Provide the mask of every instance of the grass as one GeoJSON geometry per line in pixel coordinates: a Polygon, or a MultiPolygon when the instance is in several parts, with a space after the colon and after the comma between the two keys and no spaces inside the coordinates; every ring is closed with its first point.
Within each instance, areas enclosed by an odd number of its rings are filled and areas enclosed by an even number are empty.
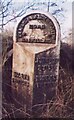
{"type": "MultiPolygon", "coordinates": [[[[56,98],[54,102],[52,100],[47,103],[41,104],[40,105],[38,104],[36,105],[38,109],[39,110],[35,112],[39,112],[40,109],[40,113],[38,117],[47,118],[74,118],[74,114],[73,101],[73,85],[74,85],[73,81],[74,75],[73,76],[74,71],[74,67],[73,69],[74,64],[73,61],[74,57],[73,55],[74,51],[71,47],[71,46],[65,43],[61,43],[60,56],[60,64],[59,79],[57,84],[58,88],[58,93],[56,98]]],[[[14,48],[12,48],[12,43],[8,46],[7,47],[7,42],[5,43],[4,41],[3,46],[3,61],[2,78],[3,76],[2,85],[2,115],[4,119],[9,118],[9,119],[13,118],[17,118],[15,117],[18,116],[18,118],[25,118],[25,117],[29,118],[34,117],[28,113],[27,112],[25,106],[23,108],[23,105],[15,98],[11,95],[11,88],[13,89],[11,85],[11,81],[12,65],[12,57],[11,55],[8,59],[6,56],[7,52],[14,48]]],[[[32,106],[33,108],[36,106],[32,106]]]]}

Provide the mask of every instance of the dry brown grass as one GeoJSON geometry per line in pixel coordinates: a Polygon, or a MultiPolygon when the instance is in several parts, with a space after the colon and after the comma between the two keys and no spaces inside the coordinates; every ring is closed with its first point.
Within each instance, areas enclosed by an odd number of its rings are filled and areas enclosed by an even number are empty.
{"type": "MultiPolygon", "coordinates": [[[[74,55],[73,57],[74,49],[72,49],[71,45],[65,44],[67,43],[63,43],[61,44],[60,57],[60,68],[59,75],[58,86],[57,84],[58,88],[58,94],[56,99],[53,103],[52,99],[49,103],[44,104],[41,106],[42,105],[37,105],[38,109],[41,109],[42,112],[40,113],[39,117],[48,118],[52,118],[50,117],[54,118],[56,117],[59,118],[74,118],[74,114],[73,99],[73,84],[74,86],[73,82],[74,74],[73,76],[74,70],[74,62],[73,64],[74,55]]],[[[6,58],[8,59],[4,62],[3,63],[3,75],[2,88],[3,86],[2,92],[3,98],[2,96],[3,101],[2,99],[3,118],[16,118],[17,114],[19,118],[23,118],[28,117],[28,118],[33,117],[30,114],[26,113],[25,107],[24,109],[22,105],[18,100],[17,102],[16,98],[12,97],[11,92],[11,81],[12,65],[12,55],[10,58],[6,58]],[[19,108],[15,106],[20,106],[19,108]]],[[[9,47],[7,47],[7,42],[5,43],[4,41],[3,46],[3,62],[6,56],[6,53],[12,49],[12,44],[9,45],[9,47]]],[[[14,89],[13,87],[12,89],[14,89]]]]}

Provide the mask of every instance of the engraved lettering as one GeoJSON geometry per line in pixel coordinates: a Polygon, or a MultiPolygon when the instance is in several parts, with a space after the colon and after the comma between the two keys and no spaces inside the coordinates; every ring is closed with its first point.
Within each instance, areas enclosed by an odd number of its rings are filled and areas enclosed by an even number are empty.
{"type": "Polygon", "coordinates": [[[45,25],[29,25],[29,29],[45,29],[45,25]]]}
{"type": "Polygon", "coordinates": [[[14,77],[16,78],[20,78],[26,80],[30,81],[28,80],[30,80],[29,75],[23,74],[16,72],[14,72],[14,77]]]}

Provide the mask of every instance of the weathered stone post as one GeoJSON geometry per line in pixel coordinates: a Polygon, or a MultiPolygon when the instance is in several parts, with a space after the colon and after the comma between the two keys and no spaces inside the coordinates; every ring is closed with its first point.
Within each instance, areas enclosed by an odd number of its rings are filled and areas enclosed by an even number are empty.
{"type": "Polygon", "coordinates": [[[16,97],[18,101],[20,101],[23,106],[25,107],[26,111],[26,112],[31,113],[32,109],[33,111],[33,115],[34,113],[36,117],[38,115],[36,111],[38,106],[50,102],[50,100],[55,100],[57,95],[57,87],[59,68],[59,62],[60,44],[60,30],[59,25],[57,21],[53,16],[48,13],[40,12],[41,11],[36,11],[25,15],[19,22],[16,27],[15,30],[14,35],[13,54],[13,64],[12,81],[12,85],[15,90],[15,92],[13,92],[14,97],[16,97]]]}

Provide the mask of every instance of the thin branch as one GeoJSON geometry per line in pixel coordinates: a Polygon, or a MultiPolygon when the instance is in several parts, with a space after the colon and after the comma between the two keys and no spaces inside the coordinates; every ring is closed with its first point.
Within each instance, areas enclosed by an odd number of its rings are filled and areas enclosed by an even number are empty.
{"type": "MultiPolygon", "coordinates": [[[[24,9],[20,12],[14,17],[9,20],[5,23],[4,22],[3,26],[7,24],[17,18],[20,17],[26,13],[27,9],[31,8],[35,3],[31,4],[33,5],[28,6],[25,10],[25,11],[24,13],[24,9]]],[[[3,25],[1,24],[0,24],[1,27],[3,25]]]]}
{"type": "Polygon", "coordinates": [[[12,0],[10,0],[5,6],[4,5],[2,6],[2,10],[3,12],[0,15],[4,14],[5,13],[8,11],[8,8],[11,2],[12,2],[12,0]],[[4,9],[5,9],[5,10],[4,9]],[[3,10],[4,10],[4,11],[3,10]]]}

